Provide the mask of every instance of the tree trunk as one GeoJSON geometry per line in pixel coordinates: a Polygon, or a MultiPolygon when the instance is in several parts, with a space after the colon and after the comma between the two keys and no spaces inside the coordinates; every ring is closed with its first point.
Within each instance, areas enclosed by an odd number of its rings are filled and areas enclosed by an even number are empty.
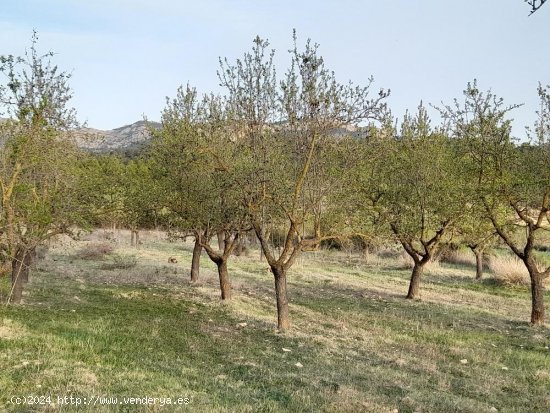
{"type": "Polygon", "coordinates": [[[229,279],[227,265],[227,259],[223,258],[216,262],[218,270],[220,286],[221,294],[221,300],[231,300],[231,285],[229,279]]]}
{"type": "Polygon", "coordinates": [[[191,270],[191,282],[195,282],[198,281],[199,275],[200,258],[201,256],[202,248],[200,244],[200,240],[199,237],[196,237],[194,246],[193,250],[191,270]]]}
{"type": "Polygon", "coordinates": [[[218,249],[223,252],[225,248],[224,239],[224,232],[222,231],[218,231],[217,234],[218,249]]]}
{"type": "Polygon", "coordinates": [[[531,322],[532,325],[544,325],[544,295],[543,278],[536,269],[530,268],[528,266],[531,282],[532,305],[531,322]]]}
{"type": "Polygon", "coordinates": [[[274,276],[275,282],[276,302],[277,306],[278,326],[278,330],[283,331],[288,330],[290,326],[289,312],[287,290],[286,275],[286,271],[281,267],[271,267],[274,276]]]}
{"type": "Polygon", "coordinates": [[[408,299],[414,299],[419,296],[420,284],[421,278],[423,273],[424,267],[427,262],[423,259],[415,263],[413,269],[409,287],[408,293],[406,297],[408,299]]]}
{"type": "Polygon", "coordinates": [[[474,254],[476,259],[476,275],[475,280],[477,281],[481,280],[483,275],[484,258],[484,248],[479,246],[481,245],[479,244],[469,244],[471,245],[467,245],[474,254]]]}
{"type": "Polygon", "coordinates": [[[17,304],[21,302],[25,278],[28,280],[27,251],[24,249],[17,249],[15,256],[12,260],[12,269],[11,280],[12,288],[10,297],[9,301],[17,304]]]}
{"type": "Polygon", "coordinates": [[[483,250],[475,249],[473,251],[475,255],[476,259],[476,276],[475,280],[478,281],[482,279],[483,273],[483,254],[484,256],[483,250]]]}
{"type": "Polygon", "coordinates": [[[134,229],[131,229],[131,246],[139,247],[139,231],[134,229]]]}

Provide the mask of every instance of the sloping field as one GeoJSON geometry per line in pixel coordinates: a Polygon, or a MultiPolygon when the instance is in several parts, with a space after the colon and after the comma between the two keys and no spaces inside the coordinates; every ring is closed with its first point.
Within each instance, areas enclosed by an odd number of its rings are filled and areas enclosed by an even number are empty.
{"type": "Polygon", "coordinates": [[[200,282],[193,286],[187,281],[192,244],[170,243],[160,233],[143,233],[140,249],[128,247],[129,235],[124,234],[111,255],[87,260],[78,251],[102,241],[100,232],[78,242],[59,242],[38,262],[24,297],[24,305],[0,308],[0,412],[183,412],[550,412],[550,329],[528,327],[530,305],[527,287],[503,287],[489,280],[474,284],[474,268],[468,265],[435,264],[425,276],[421,301],[404,300],[409,273],[397,259],[371,256],[368,261],[355,255],[326,251],[304,255],[289,274],[292,328],[285,334],[276,332],[272,276],[256,251],[231,259],[229,266],[235,298],[227,303],[220,302],[215,267],[203,256],[200,282]],[[170,256],[177,257],[178,264],[167,263],[170,256]]]}

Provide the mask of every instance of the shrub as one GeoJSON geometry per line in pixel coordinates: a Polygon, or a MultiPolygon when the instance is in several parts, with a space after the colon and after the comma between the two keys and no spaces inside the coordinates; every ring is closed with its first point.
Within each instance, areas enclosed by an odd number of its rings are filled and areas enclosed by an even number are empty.
{"type": "Polygon", "coordinates": [[[114,247],[110,243],[104,242],[100,242],[96,243],[91,243],[81,248],[77,254],[78,258],[89,260],[99,260],[104,259],[105,256],[110,254],[114,251],[114,247]]]}
{"type": "Polygon", "coordinates": [[[340,251],[360,253],[366,250],[374,250],[377,246],[370,243],[363,237],[354,235],[348,238],[333,238],[320,241],[320,245],[321,249],[328,250],[336,250],[340,251]]]}
{"type": "Polygon", "coordinates": [[[550,245],[538,245],[538,244],[534,246],[534,249],[540,252],[550,252],[550,245]]]}
{"type": "Polygon", "coordinates": [[[337,239],[325,239],[327,240],[322,240],[320,243],[320,248],[324,250],[335,250],[340,251],[344,249],[344,247],[342,241],[337,239]]]}

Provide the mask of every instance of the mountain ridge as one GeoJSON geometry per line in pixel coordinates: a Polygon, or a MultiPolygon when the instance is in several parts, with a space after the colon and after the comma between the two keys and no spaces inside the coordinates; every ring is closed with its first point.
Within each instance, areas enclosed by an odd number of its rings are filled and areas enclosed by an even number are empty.
{"type": "MultiPolygon", "coordinates": [[[[125,125],[109,130],[104,130],[88,127],[82,127],[72,131],[71,135],[75,138],[76,145],[83,150],[90,152],[99,154],[118,153],[124,154],[132,157],[138,154],[148,143],[152,139],[151,130],[157,130],[161,128],[162,124],[158,122],[145,120],[140,120],[133,123],[125,125]]],[[[331,135],[338,138],[345,136],[360,137],[365,135],[366,131],[364,127],[350,126],[333,128],[330,132],[331,135]]],[[[0,122],[7,119],[0,118],[0,122]]]]}
{"type": "Polygon", "coordinates": [[[158,129],[162,126],[158,122],[141,120],[133,123],[109,130],[103,130],[87,127],[76,130],[76,143],[82,149],[92,152],[103,153],[107,152],[130,151],[138,151],[145,146],[151,138],[151,129],[158,129]]]}

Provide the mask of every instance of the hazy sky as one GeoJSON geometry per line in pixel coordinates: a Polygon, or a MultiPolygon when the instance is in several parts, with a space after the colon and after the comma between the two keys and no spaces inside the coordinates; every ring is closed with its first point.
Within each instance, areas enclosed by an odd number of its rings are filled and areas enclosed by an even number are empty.
{"type": "Polygon", "coordinates": [[[292,29],[296,28],[302,44],[308,37],[318,44],[327,65],[342,82],[365,84],[371,74],[375,79],[375,87],[391,88],[392,94],[389,102],[395,114],[402,114],[407,108],[414,110],[421,99],[426,103],[451,102],[454,97],[460,97],[467,82],[477,77],[481,89],[491,89],[509,103],[526,103],[516,111],[514,133],[519,137],[524,136],[523,127],[533,122],[537,105],[536,89],[538,82],[550,85],[550,3],[528,18],[529,6],[521,0],[463,0],[459,1],[413,0],[376,1],[372,0],[309,1],[223,0],[184,1],[164,0],[147,1],[143,0],[2,0],[0,11],[0,54],[22,54],[29,45],[33,28],[39,32],[39,50],[57,52],[55,60],[63,70],[73,71],[74,104],[81,120],[96,128],[109,129],[140,120],[144,114],[150,119],[159,119],[166,96],[174,96],[178,85],[189,82],[203,92],[220,90],[216,74],[219,56],[233,60],[249,50],[256,35],[269,39],[275,51],[280,74],[288,63],[292,29]]]}

